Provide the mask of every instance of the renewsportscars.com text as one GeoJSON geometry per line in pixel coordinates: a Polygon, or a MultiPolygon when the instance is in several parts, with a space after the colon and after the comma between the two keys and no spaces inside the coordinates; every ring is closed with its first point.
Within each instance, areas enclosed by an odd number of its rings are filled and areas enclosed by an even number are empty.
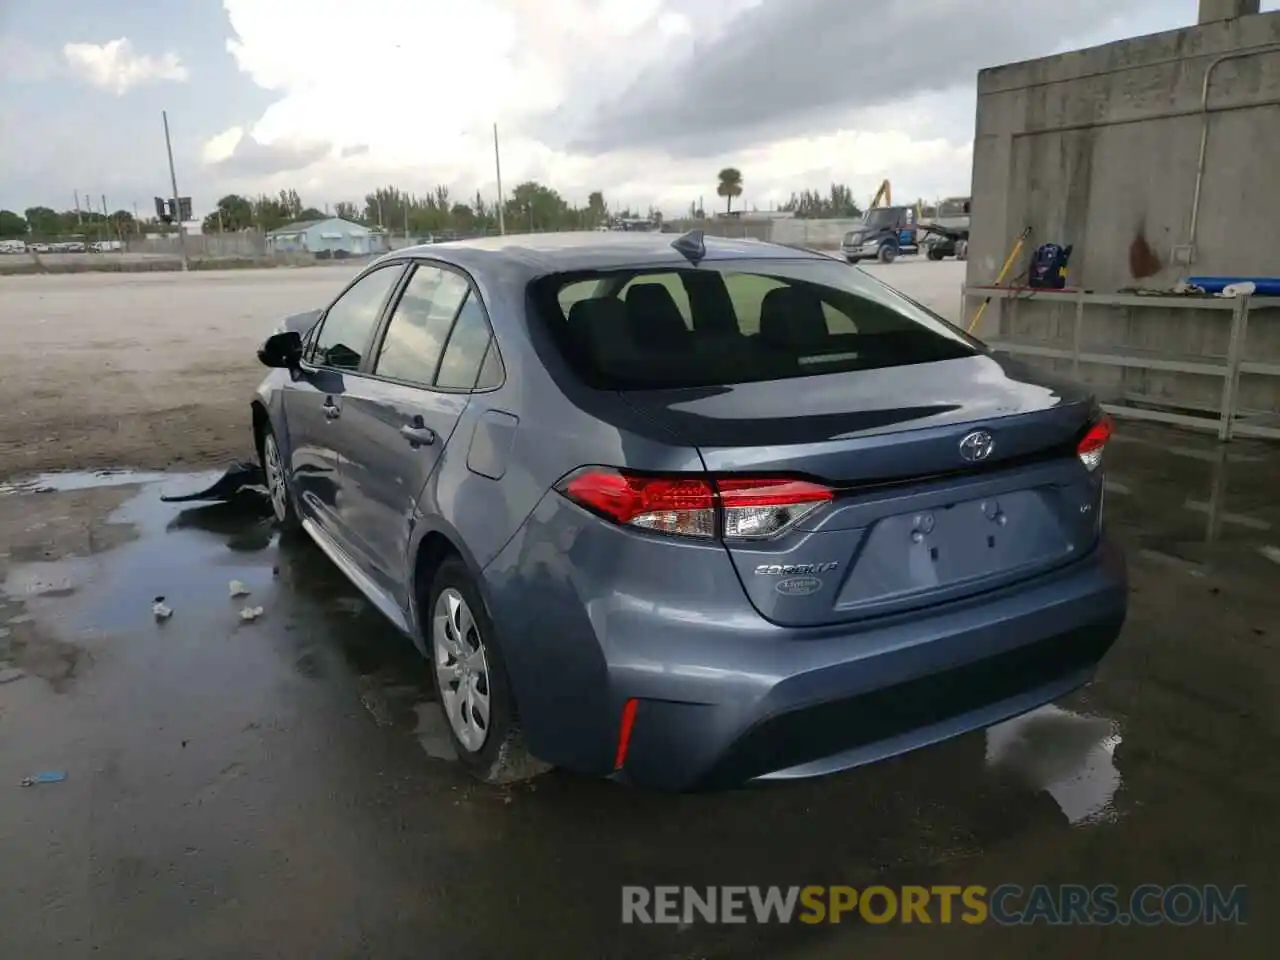
{"type": "Polygon", "coordinates": [[[628,924],[756,923],[761,924],[832,924],[844,922],[923,924],[1077,925],[1244,924],[1247,918],[1247,888],[1181,884],[1168,886],[1144,884],[1125,892],[1113,885],[1038,885],[1027,887],[1007,883],[996,887],[948,885],[856,888],[851,886],[722,886],[718,887],[630,886],[622,887],[622,922],[628,924]]]}

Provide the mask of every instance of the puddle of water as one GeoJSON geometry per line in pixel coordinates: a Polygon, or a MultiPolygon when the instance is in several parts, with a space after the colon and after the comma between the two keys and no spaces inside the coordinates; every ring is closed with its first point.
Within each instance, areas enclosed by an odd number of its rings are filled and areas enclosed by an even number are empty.
{"type": "Polygon", "coordinates": [[[150,472],[123,470],[103,470],[91,472],[44,473],[20,481],[0,482],[0,496],[36,493],[63,492],[133,484],[147,484],[170,479],[189,479],[194,476],[198,479],[200,475],[177,475],[160,472],[150,472]]]}
{"type": "MultiPolygon", "coordinates": [[[[140,483],[141,490],[110,514],[108,523],[131,526],[135,536],[122,544],[90,555],[13,562],[0,593],[20,605],[0,618],[0,635],[37,619],[68,639],[94,638],[113,646],[112,660],[123,657],[141,670],[162,661],[168,669],[197,671],[188,677],[192,697],[228,697],[227,683],[242,683],[246,662],[273,663],[307,681],[340,687],[342,695],[362,702],[375,723],[417,738],[430,757],[449,759],[449,740],[433,693],[428,665],[414,647],[371,606],[321,552],[303,538],[281,543],[264,496],[249,492],[228,503],[164,503],[159,495],[203,489],[222,473],[169,474],[118,471],[41,476],[4,490],[32,496],[42,489],[60,491],[140,483]],[[173,610],[172,618],[157,623],[152,608],[158,596],[173,610]],[[203,655],[175,654],[195,636],[207,646],[203,655]],[[264,607],[263,618],[243,623],[238,615],[245,606],[264,607]],[[250,593],[232,597],[230,582],[241,582],[250,593]],[[198,671],[186,657],[202,663],[198,671]]],[[[260,679],[270,684],[270,669],[260,679]]]]}
{"type": "Polygon", "coordinates": [[[987,729],[987,763],[991,768],[1011,772],[1032,789],[1047,792],[1057,803],[1071,824],[1077,825],[1113,820],[1118,814],[1112,803],[1122,779],[1114,763],[1114,751],[1122,740],[1115,722],[1102,718],[1085,716],[1049,705],[987,729]]]}

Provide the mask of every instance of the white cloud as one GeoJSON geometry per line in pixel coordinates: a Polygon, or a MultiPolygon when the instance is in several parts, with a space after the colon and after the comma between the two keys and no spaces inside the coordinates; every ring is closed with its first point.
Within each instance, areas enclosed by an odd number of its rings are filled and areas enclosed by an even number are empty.
{"type": "MultiPolygon", "coordinates": [[[[792,138],[719,156],[713,148],[696,160],[672,159],[651,148],[642,153],[623,150],[599,158],[574,155],[537,137],[534,121],[558,109],[585,119],[593,109],[622,95],[646,68],[715,42],[732,15],[757,5],[761,0],[726,0],[714,11],[689,0],[394,0],[363,8],[338,0],[223,0],[234,34],[227,47],[243,72],[280,97],[260,118],[246,118],[245,135],[261,145],[328,142],[335,150],[306,169],[243,182],[245,189],[303,186],[314,201],[359,197],[378,183],[393,182],[419,191],[444,182],[459,196],[496,193],[491,123],[501,127],[504,186],[538,178],[580,204],[591,190],[603,189],[611,202],[660,206],[673,215],[701,197],[712,207],[716,169],[731,163],[744,169],[747,201],[763,208],[785,200],[793,190],[840,181],[870,193],[884,175],[898,175],[936,193],[963,192],[969,182],[967,133],[955,141],[839,122],[813,138],[792,138]],[[297,56],[298,50],[326,50],[331,57],[297,56]],[[344,157],[341,151],[359,144],[369,149],[344,157]]],[[[205,145],[205,162],[216,163],[231,154],[240,137],[227,130],[205,145]]]]}
{"type": "MultiPolygon", "coordinates": [[[[715,171],[729,164],[744,170],[746,204],[765,208],[798,190],[842,182],[868,198],[885,176],[903,198],[967,193],[970,178],[974,63],[998,63],[1053,51],[1033,35],[999,27],[1025,7],[1016,0],[1000,0],[989,13],[962,0],[911,0],[894,8],[890,43],[877,25],[845,10],[851,0],[434,0],[385,0],[365,8],[340,0],[222,0],[235,37],[226,46],[243,72],[279,97],[260,117],[243,117],[243,142],[225,131],[206,145],[207,173],[246,191],[296,186],[314,203],[359,197],[381,182],[421,191],[446,183],[456,196],[494,195],[492,123],[501,127],[503,180],[508,189],[525,178],[543,181],[577,203],[598,188],[614,203],[660,206],[671,216],[701,197],[714,206],[715,171]],[[912,63],[949,62],[954,29],[964,34],[968,60],[951,71],[904,70],[879,89],[864,85],[866,72],[908,39],[912,63]],[[869,28],[846,30],[849,17],[869,28]],[[994,39],[987,46],[970,41],[986,34],[994,39]]],[[[1113,11],[1115,36],[1142,32],[1153,9],[1172,26],[1194,18],[1166,10],[1169,0],[1088,0],[1113,11]]]]}
{"type": "Polygon", "coordinates": [[[167,81],[183,82],[189,78],[189,72],[175,53],[165,53],[159,56],[135,53],[129,40],[122,37],[102,44],[80,43],[66,43],[63,48],[63,54],[72,72],[87,82],[120,95],[137,86],[149,83],[167,81]]]}
{"type": "Polygon", "coordinates": [[[202,153],[202,160],[208,164],[215,164],[223,162],[231,157],[244,135],[243,127],[233,126],[208,140],[204,145],[202,153]]]}

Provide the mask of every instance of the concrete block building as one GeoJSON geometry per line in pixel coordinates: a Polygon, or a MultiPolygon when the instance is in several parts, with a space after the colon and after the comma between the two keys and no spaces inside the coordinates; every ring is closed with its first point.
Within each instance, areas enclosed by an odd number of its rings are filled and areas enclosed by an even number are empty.
{"type": "MultiPolygon", "coordinates": [[[[1032,228],[1026,252],[1045,241],[1073,245],[1068,285],[1110,293],[1132,288],[1169,289],[1187,276],[1277,276],[1280,268],[1280,12],[1259,13],[1259,0],[1201,0],[1197,25],[980,72],[978,80],[968,284],[992,283],[1023,228],[1032,228]]],[[[1084,346],[1193,357],[1223,357],[1227,354],[1230,311],[1089,307],[1084,346]]],[[[1186,371],[1045,360],[1039,362],[1064,367],[1113,396],[1148,397],[1177,406],[1211,409],[1220,399],[1222,379],[1186,371]]],[[[1060,345],[1075,336],[1072,307],[1040,297],[1003,310],[989,309],[977,334],[987,339],[1060,345]]],[[[1280,310],[1257,310],[1249,322],[1246,359],[1280,365],[1280,310]]],[[[1243,375],[1238,385],[1242,407],[1280,413],[1280,376],[1243,375]]]]}

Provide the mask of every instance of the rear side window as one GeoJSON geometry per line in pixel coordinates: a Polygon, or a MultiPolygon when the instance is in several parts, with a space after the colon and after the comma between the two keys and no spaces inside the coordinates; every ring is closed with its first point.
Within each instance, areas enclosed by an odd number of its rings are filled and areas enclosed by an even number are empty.
{"type": "Polygon", "coordinates": [[[981,353],[981,345],[945,321],[858,270],[834,260],[710,261],[689,269],[631,270],[554,275],[534,282],[531,292],[534,304],[572,366],[587,383],[602,389],[651,389],[718,385],[811,376],[934,362],[981,353]],[[572,288],[574,296],[562,299],[564,289],[572,288]]]}
{"type": "Polygon", "coordinates": [[[452,389],[471,389],[475,387],[488,348],[491,334],[486,316],[478,298],[473,294],[468,296],[457,317],[444,352],[436,382],[437,387],[452,389]]]}
{"type": "Polygon", "coordinates": [[[374,374],[423,386],[431,386],[455,317],[469,291],[467,281],[456,273],[429,266],[417,266],[393,311],[385,333],[374,369],[374,374]]]}

